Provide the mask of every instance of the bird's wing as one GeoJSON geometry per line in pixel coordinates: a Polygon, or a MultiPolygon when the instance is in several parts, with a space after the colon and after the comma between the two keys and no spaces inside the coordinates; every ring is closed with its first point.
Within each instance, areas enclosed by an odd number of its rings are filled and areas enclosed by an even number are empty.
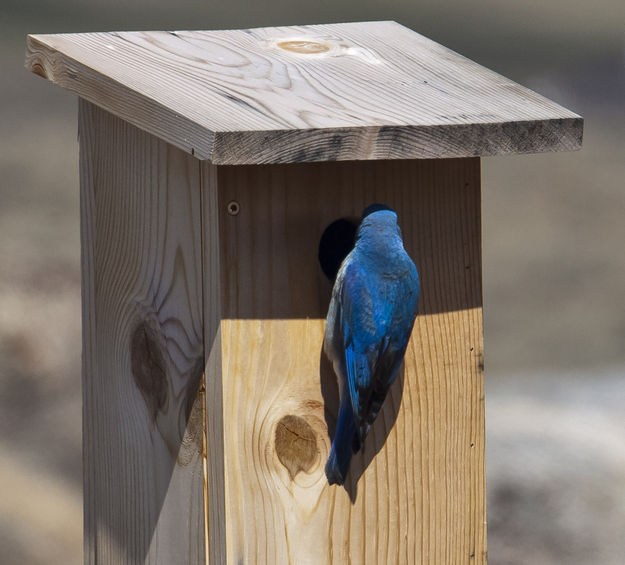
{"type": "Polygon", "coordinates": [[[406,308],[411,311],[411,305],[405,303],[406,297],[401,285],[374,281],[357,263],[353,263],[345,270],[342,290],[341,311],[340,315],[348,385],[350,397],[360,439],[364,439],[370,425],[377,415],[402,361],[414,319],[412,313],[407,316],[396,314],[406,308]]]}

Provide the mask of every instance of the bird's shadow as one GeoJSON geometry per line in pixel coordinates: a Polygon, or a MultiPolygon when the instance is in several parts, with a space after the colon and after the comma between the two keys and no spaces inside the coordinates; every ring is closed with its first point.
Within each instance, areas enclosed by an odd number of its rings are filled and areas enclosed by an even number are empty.
{"type": "MultiPolygon", "coordinates": [[[[358,488],[358,481],[376,455],[381,451],[391,430],[396,422],[402,399],[404,383],[404,365],[403,361],[396,378],[388,393],[383,405],[365,440],[364,444],[358,452],[353,454],[348,473],[343,487],[349,495],[351,503],[355,504],[358,488]]],[[[331,441],[334,437],[339,409],[339,395],[337,379],[332,364],[322,350],[320,354],[320,381],[321,393],[324,400],[324,416],[331,441]]]]}

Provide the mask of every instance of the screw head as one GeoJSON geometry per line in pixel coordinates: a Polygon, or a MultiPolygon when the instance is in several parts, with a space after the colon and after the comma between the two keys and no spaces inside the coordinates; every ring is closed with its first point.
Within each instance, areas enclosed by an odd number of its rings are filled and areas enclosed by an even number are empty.
{"type": "Polygon", "coordinates": [[[229,215],[234,216],[238,215],[240,211],[240,206],[238,202],[234,200],[232,200],[227,204],[226,208],[229,215]]]}

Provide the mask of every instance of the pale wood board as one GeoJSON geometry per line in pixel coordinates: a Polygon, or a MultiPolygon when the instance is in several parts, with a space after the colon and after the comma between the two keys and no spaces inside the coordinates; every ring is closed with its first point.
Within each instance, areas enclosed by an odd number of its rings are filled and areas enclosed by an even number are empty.
{"type": "Polygon", "coordinates": [[[28,36],[27,68],[178,147],[217,164],[283,163],[308,161],[453,157],[579,149],[581,145],[583,124],[580,116],[394,22],[355,23],[213,31],[159,31],[34,35],[28,36]]]}
{"type": "Polygon", "coordinates": [[[79,116],[83,287],[83,386],[85,563],[205,563],[203,434],[203,394],[196,396],[204,368],[200,182],[200,165],[196,159],[92,105],[81,100],[79,116]]]}
{"type": "Polygon", "coordinates": [[[216,400],[207,397],[207,410],[221,411],[224,426],[216,453],[225,457],[215,482],[224,485],[225,534],[221,538],[228,563],[394,563],[439,565],[486,562],[485,486],[480,233],[480,159],[449,160],[334,163],[300,165],[217,168],[218,213],[220,222],[221,274],[221,368],[212,369],[220,384],[216,400]],[[395,384],[362,452],[354,458],[346,488],[328,486],[323,469],[330,445],[328,426],[333,427],[332,406],[336,403],[335,377],[321,353],[325,316],[331,288],[317,262],[317,245],[325,227],[336,218],[359,215],[364,205],[382,201],[397,210],[407,250],[414,259],[423,281],[420,310],[406,357],[404,374],[395,384]],[[227,204],[234,200],[241,206],[238,215],[228,215],[227,204]],[[293,442],[280,443],[280,434],[293,442]]]}

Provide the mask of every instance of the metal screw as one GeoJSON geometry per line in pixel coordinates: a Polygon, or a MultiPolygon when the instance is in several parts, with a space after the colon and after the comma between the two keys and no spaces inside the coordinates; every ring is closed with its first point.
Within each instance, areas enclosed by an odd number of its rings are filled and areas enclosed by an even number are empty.
{"type": "Polygon", "coordinates": [[[240,206],[238,202],[233,200],[227,204],[227,211],[229,215],[234,216],[238,215],[240,211],[240,206]]]}

